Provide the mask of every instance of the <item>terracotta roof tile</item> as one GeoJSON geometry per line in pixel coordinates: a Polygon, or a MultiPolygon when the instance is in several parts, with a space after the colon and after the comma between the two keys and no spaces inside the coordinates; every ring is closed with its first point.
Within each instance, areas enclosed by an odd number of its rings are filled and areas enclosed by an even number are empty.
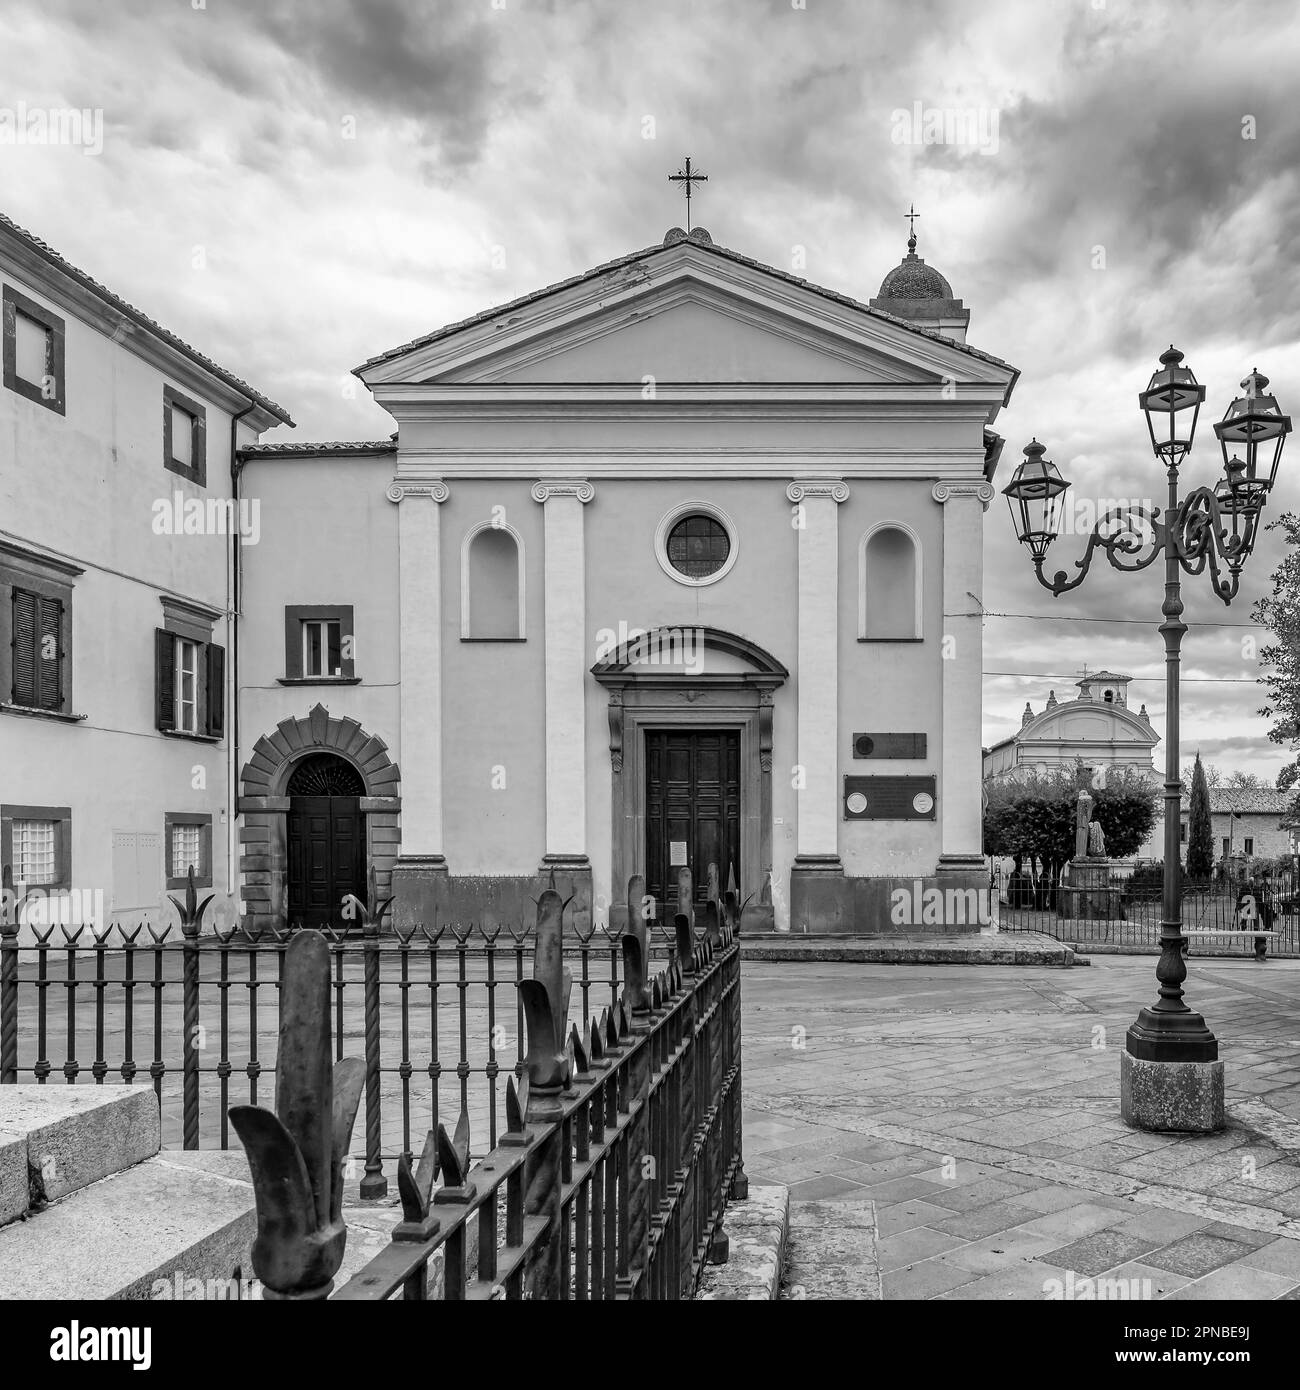
{"type": "Polygon", "coordinates": [[[247,446],[239,450],[240,457],[265,457],[279,455],[329,455],[384,454],[397,452],[396,439],[378,441],[332,441],[319,443],[290,441],[261,443],[247,446]]]}

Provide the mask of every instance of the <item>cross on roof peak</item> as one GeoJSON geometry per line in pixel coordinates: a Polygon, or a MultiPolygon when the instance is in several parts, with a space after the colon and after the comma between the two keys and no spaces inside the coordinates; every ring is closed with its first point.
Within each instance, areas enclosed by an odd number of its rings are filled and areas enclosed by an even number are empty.
{"type": "Polygon", "coordinates": [[[684,171],[680,170],[675,174],[668,176],[668,181],[682,184],[685,190],[687,219],[687,232],[691,231],[690,204],[693,183],[708,181],[708,175],[692,172],[690,156],[685,156],[684,171]]]}
{"type": "Polygon", "coordinates": [[[908,245],[909,253],[915,253],[916,241],[914,222],[920,215],[915,213],[913,202],[909,208],[909,213],[904,216],[909,220],[909,236],[908,245]]]}

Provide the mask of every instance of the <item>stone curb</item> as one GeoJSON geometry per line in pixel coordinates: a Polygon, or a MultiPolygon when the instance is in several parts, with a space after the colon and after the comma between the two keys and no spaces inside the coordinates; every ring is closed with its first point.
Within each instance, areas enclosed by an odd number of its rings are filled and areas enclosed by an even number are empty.
{"type": "Polygon", "coordinates": [[[786,1254],[789,1226],[789,1190],[786,1186],[750,1184],[748,1199],[728,1204],[722,1228],[729,1241],[729,1257],[724,1265],[706,1266],[697,1298],[703,1301],[775,1301],[778,1297],[786,1254]]]}
{"type": "Polygon", "coordinates": [[[762,938],[741,938],[742,960],[787,961],[833,961],[908,964],[1036,965],[1066,968],[1087,963],[1070,945],[1049,940],[1013,941],[1005,933],[981,940],[963,939],[945,943],[940,936],[923,941],[882,938],[788,937],[784,941],[765,934],[762,938]]]}

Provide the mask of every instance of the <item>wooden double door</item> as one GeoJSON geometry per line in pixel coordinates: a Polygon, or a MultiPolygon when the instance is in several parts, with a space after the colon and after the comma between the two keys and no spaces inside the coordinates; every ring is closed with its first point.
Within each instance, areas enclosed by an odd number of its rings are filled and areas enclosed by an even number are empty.
{"type": "Polygon", "coordinates": [[[359,796],[299,795],[291,797],[287,823],[288,875],[288,923],[312,927],[341,923],[341,899],[349,893],[366,902],[365,825],[359,796]]]}
{"type": "MultiPolygon", "coordinates": [[[[726,887],[729,869],[734,868],[737,884],[741,882],[740,845],[740,735],[738,730],[647,730],[646,737],[646,891],[659,904],[676,905],[678,866],[684,862],[692,871],[694,901],[701,905],[706,899],[708,864],[717,863],[722,889],[726,887]]],[[[659,909],[661,920],[669,915],[659,909]]]]}

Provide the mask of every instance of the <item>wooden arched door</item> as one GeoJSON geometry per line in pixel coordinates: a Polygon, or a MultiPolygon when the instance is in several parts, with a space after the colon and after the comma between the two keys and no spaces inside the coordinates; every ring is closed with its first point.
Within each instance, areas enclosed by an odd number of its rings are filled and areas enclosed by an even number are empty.
{"type": "Polygon", "coordinates": [[[359,805],[365,790],[361,775],[353,765],[334,753],[317,753],[304,758],[293,770],[287,788],[290,804],[287,820],[288,875],[287,880],[287,913],[289,925],[315,927],[341,922],[341,899],[350,893],[366,901],[366,842],[364,816],[359,805]]]}

